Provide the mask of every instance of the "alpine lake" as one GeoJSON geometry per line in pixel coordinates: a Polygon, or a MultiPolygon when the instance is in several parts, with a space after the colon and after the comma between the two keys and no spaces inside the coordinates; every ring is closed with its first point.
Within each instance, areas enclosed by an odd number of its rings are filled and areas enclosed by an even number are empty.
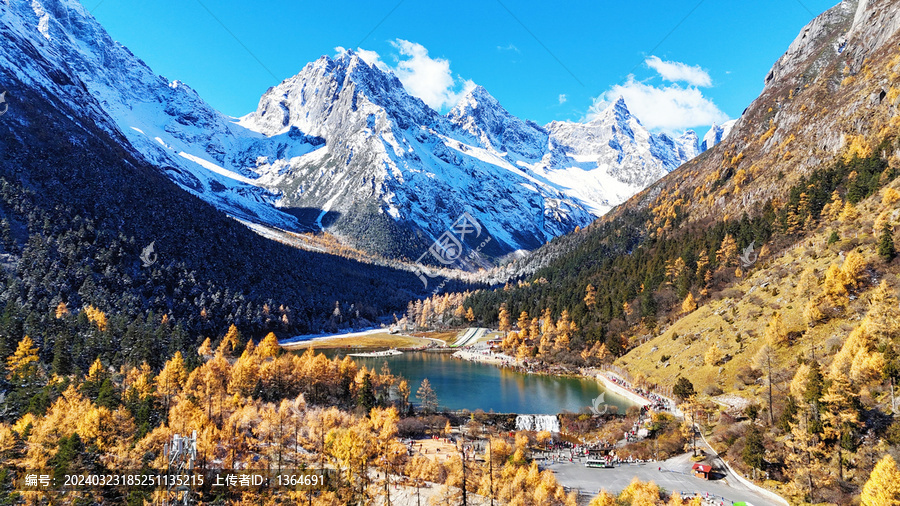
{"type": "MultiPolygon", "coordinates": [[[[437,396],[439,405],[444,409],[539,415],[554,415],[566,412],[576,413],[585,412],[590,413],[595,401],[603,395],[598,404],[600,411],[617,409],[621,414],[634,403],[605,389],[598,380],[524,373],[488,364],[463,360],[452,357],[450,353],[414,351],[397,355],[377,357],[351,357],[355,362],[380,372],[385,361],[392,373],[408,380],[413,401],[416,392],[424,379],[428,379],[437,396]]],[[[317,349],[330,358],[342,357],[352,352],[345,349],[317,349]]]]}

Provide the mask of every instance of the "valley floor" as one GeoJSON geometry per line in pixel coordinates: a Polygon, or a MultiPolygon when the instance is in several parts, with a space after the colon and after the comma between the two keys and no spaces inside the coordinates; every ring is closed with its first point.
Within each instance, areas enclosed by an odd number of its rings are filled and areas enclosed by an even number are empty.
{"type": "Polygon", "coordinates": [[[298,336],[284,340],[279,343],[281,347],[287,350],[300,350],[309,348],[417,348],[431,345],[444,346],[445,342],[439,339],[396,334],[391,334],[383,328],[375,328],[362,331],[340,334],[322,334],[298,336]]]}

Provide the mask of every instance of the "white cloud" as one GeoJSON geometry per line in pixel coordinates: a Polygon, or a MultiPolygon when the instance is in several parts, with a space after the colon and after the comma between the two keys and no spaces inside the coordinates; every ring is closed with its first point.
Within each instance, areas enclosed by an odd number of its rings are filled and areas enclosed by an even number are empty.
{"type": "MultiPolygon", "coordinates": [[[[394,72],[409,94],[419,98],[432,108],[438,110],[454,106],[464,95],[476,86],[474,82],[453,75],[450,69],[450,61],[446,59],[429,57],[427,49],[420,44],[400,39],[397,39],[390,44],[399,51],[400,56],[394,56],[396,65],[392,67],[382,60],[380,55],[375,51],[358,48],[354,51],[363,61],[386,72],[394,72]]],[[[341,46],[335,47],[336,57],[346,53],[347,49],[341,46]]]]}
{"type": "Polygon", "coordinates": [[[377,52],[360,48],[358,48],[356,52],[360,57],[364,61],[370,65],[378,68],[384,71],[391,71],[388,65],[380,59],[380,56],[377,52]]]}
{"type": "Polygon", "coordinates": [[[558,98],[559,102],[560,105],[564,104],[567,100],[567,98],[566,94],[560,94],[558,98]]]}
{"type": "Polygon", "coordinates": [[[390,42],[400,53],[401,57],[393,70],[408,92],[412,95],[421,99],[432,108],[438,110],[455,105],[463,95],[476,86],[471,80],[465,80],[458,76],[455,79],[450,69],[450,61],[446,59],[429,57],[427,49],[420,44],[400,39],[390,42]]]}
{"type": "Polygon", "coordinates": [[[624,98],[629,109],[648,129],[655,130],[677,131],[699,126],[707,126],[713,123],[722,123],[730,118],[723,112],[695,86],[684,86],[677,84],[661,87],[657,87],[634,80],[634,76],[630,76],[625,84],[615,85],[608,91],[596,98],[587,115],[588,120],[592,119],[620,97],[624,98]]]}
{"type": "Polygon", "coordinates": [[[521,54],[521,51],[513,44],[511,43],[506,46],[497,46],[497,50],[500,51],[513,51],[521,54]]]}
{"type": "Polygon", "coordinates": [[[626,83],[615,85],[595,99],[586,116],[587,121],[594,118],[620,97],[624,98],[629,109],[648,129],[655,130],[680,131],[688,128],[721,123],[729,119],[727,115],[716,106],[712,100],[704,96],[700,88],[712,86],[710,75],[699,66],[693,66],[680,62],[664,61],[654,55],[645,60],[645,64],[652,69],[664,80],[674,84],[662,86],[655,86],[645,81],[636,81],[633,75],[629,75],[626,83]]]}
{"type": "MultiPolygon", "coordinates": [[[[382,61],[380,56],[377,52],[360,48],[357,48],[354,52],[365,62],[371,66],[374,66],[384,71],[391,71],[390,67],[384,62],[382,61]]],[[[336,46],[334,49],[336,53],[335,58],[347,52],[347,49],[341,46],[336,46]]]]}
{"type": "Polygon", "coordinates": [[[651,56],[644,61],[646,65],[656,71],[663,79],[673,82],[685,82],[691,85],[701,87],[710,87],[712,83],[710,75],[699,66],[691,66],[681,62],[665,61],[656,56],[651,56]]]}

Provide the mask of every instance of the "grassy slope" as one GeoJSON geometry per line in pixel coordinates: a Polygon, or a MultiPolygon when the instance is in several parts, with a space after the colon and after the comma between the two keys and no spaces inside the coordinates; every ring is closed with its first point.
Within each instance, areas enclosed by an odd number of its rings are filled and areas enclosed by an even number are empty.
{"type": "MultiPolygon", "coordinates": [[[[752,364],[754,356],[763,345],[765,328],[776,311],[781,313],[787,330],[804,333],[789,346],[776,350],[779,361],[775,369],[796,369],[798,356],[811,357],[814,351],[817,359],[826,363],[866,312],[866,293],[884,277],[893,285],[896,280],[894,265],[885,263],[876,253],[877,240],[872,231],[873,220],[884,208],[881,202],[882,190],[859,205],[860,218],[850,223],[837,222],[820,224],[816,231],[787,249],[760,260],[746,276],[664,329],[658,336],[633,349],[615,363],[635,373],[639,372],[651,383],[671,386],[679,375],[688,377],[701,393],[707,385],[716,385],[727,393],[737,393],[752,398],[762,394],[760,385],[747,386],[737,377],[741,368],[752,364]],[[807,327],[802,315],[807,302],[821,292],[821,280],[830,265],[843,263],[840,253],[855,248],[862,253],[869,267],[867,281],[857,292],[841,316],[814,327],[807,327]],[[704,355],[714,341],[732,359],[721,365],[706,365],[704,355]],[[820,284],[807,292],[799,286],[803,271],[812,268],[817,274],[820,284]],[[843,240],[828,246],[827,239],[833,229],[843,240]],[[665,354],[670,356],[668,368],[660,360],[665,354]],[[741,344],[735,339],[741,335],[741,344]]],[[[897,181],[888,187],[900,187],[897,181]]]]}

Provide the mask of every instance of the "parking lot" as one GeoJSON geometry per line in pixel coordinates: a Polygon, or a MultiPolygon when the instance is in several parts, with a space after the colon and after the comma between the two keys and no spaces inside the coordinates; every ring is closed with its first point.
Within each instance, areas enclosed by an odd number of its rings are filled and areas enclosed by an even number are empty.
{"type": "Polygon", "coordinates": [[[743,500],[757,506],[780,506],[776,503],[746,488],[734,479],[730,480],[734,486],[730,486],[727,479],[708,481],[690,475],[691,463],[688,455],[682,455],[660,463],[632,464],[622,464],[613,469],[587,468],[582,461],[556,463],[545,466],[556,474],[557,480],[563,485],[592,497],[598,494],[601,489],[615,494],[625,489],[635,477],[644,482],[652,481],[668,492],[680,492],[684,496],[697,494],[703,497],[709,497],[711,503],[729,505],[743,500]]]}

